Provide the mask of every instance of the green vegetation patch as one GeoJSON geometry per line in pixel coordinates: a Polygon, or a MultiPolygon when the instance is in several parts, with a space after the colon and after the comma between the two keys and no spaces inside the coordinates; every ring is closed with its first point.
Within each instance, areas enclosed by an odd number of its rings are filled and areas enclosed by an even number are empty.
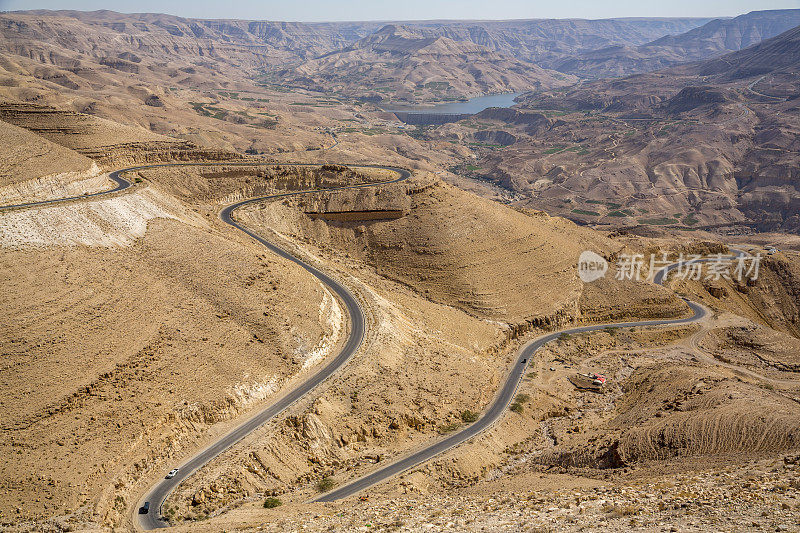
{"type": "Polygon", "coordinates": [[[457,429],[461,426],[461,422],[457,421],[455,422],[449,423],[438,427],[438,431],[443,434],[452,432],[453,431],[457,429]]]}
{"type": "Polygon", "coordinates": [[[684,216],[683,223],[686,225],[691,226],[695,225],[699,223],[699,219],[695,218],[693,214],[690,214],[685,217],[684,216]]]}
{"type": "Polygon", "coordinates": [[[541,114],[547,117],[557,117],[564,116],[570,114],[569,111],[554,109],[532,109],[531,111],[541,114]]]}
{"type": "Polygon", "coordinates": [[[263,506],[265,508],[274,508],[279,506],[282,505],[282,501],[278,498],[274,497],[269,497],[265,499],[263,506]]]}
{"type": "Polygon", "coordinates": [[[449,82],[429,82],[423,85],[426,88],[437,90],[446,90],[450,88],[451,86],[449,82]]]}
{"type": "Polygon", "coordinates": [[[542,152],[546,155],[549,155],[557,153],[563,151],[565,147],[564,145],[557,145],[542,152]]]}
{"type": "Polygon", "coordinates": [[[325,492],[330,490],[336,486],[336,482],[333,478],[329,476],[325,476],[317,482],[316,487],[319,492],[325,492]]]}
{"type": "Polygon", "coordinates": [[[479,415],[478,413],[469,410],[465,410],[461,412],[460,416],[463,422],[470,423],[474,422],[478,419],[479,415]]]}
{"type": "Polygon", "coordinates": [[[217,107],[210,104],[206,104],[199,102],[189,102],[193,109],[200,114],[204,116],[210,117],[222,120],[229,114],[229,111],[222,108],[217,107]]]}
{"type": "Polygon", "coordinates": [[[574,209],[573,208],[572,213],[585,215],[594,216],[600,216],[600,213],[593,211],[578,209],[574,209]]]}
{"type": "Polygon", "coordinates": [[[385,129],[376,127],[374,128],[362,128],[348,127],[341,130],[344,133],[359,133],[370,136],[381,134],[386,134],[391,133],[390,131],[385,129]]]}
{"type": "Polygon", "coordinates": [[[524,404],[530,400],[530,395],[522,393],[517,395],[514,401],[510,406],[510,410],[521,415],[524,411],[524,404]]]}

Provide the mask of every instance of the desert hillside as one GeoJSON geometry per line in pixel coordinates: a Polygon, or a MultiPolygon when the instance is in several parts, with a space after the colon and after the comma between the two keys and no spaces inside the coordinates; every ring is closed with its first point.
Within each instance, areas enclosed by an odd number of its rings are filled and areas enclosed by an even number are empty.
{"type": "Polygon", "coordinates": [[[682,63],[705,60],[747,48],[780,34],[800,24],[800,10],[781,10],[755,11],[729,19],[716,19],[681,34],[670,34],[638,46],[616,46],[594,50],[589,53],[563,60],[556,65],[557,70],[583,76],[602,78],[617,77],[656,70],[682,63]]]}
{"type": "Polygon", "coordinates": [[[655,226],[702,228],[741,224],[763,231],[775,228],[794,232],[797,227],[797,184],[795,134],[798,126],[795,100],[791,97],[798,84],[796,69],[796,28],[749,48],[706,62],[615,80],[595,81],[567,91],[525,95],[516,114],[507,110],[488,110],[471,119],[437,128],[427,133],[428,138],[460,142],[477,148],[453,168],[456,172],[493,182],[518,194],[520,204],[563,215],[581,223],[610,227],[655,226]]]}
{"type": "Polygon", "coordinates": [[[6,122],[0,122],[0,141],[4,147],[3,165],[0,169],[0,187],[56,174],[70,174],[76,178],[90,173],[95,165],[92,160],[61,145],[51,142],[27,129],[14,126],[6,122]]]}
{"type": "Polygon", "coordinates": [[[308,61],[295,68],[277,72],[276,76],[290,83],[316,90],[376,101],[412,102],[454,100],[487,94],[539,89],[549,89],[574,83],[575,79],[507,56],[480,45],[439,36],[429,37],[408,27],[389,25],[348,47],[308,61]]]}
{"type": "Polygon", "coordinates": [[[797,9],[728,17],[297,22],[224,19],[106,11],[0,12],[0,356],[0,530],[5,531],[315,531],[794,531],[800,523],[800,206],[797,9]]]}
{"type": "Polygon", "coordinates": [[[542,215],[530,216],[475,197],[438,181],[418,187],[395,186],[394,190],[334,196],[329,198],[303,199],[297,207],[298,215],[280,206],[263,214],[253,213],[253,222],[267,225],[281,232],[354,257],[375,266],[379,274],[413,287],[428,297],[448,305],[464,309],[478,316],[512,323],[556,314],[573,312],[581,287],[570,267],[583,248],[611,248],[612,244],[567,222],[542,215]],[[301,215],[307,212],[334,212],[376,208],[399,211],[402,215],[391,220],[368,223],[355,221],[317,220],[301,215]]]}

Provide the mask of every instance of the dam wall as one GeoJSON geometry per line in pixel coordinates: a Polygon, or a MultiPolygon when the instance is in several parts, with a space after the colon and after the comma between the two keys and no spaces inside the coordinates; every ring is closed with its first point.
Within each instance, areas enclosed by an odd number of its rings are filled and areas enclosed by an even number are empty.
{"type": "Polygon", "coordinates": [[[409,112],[394,112],[394,114],[401,122],[412,125],[440,125],[455,122],[469,118],[473,116],[472,114],[447,114],[431,113],[409,112]]]}

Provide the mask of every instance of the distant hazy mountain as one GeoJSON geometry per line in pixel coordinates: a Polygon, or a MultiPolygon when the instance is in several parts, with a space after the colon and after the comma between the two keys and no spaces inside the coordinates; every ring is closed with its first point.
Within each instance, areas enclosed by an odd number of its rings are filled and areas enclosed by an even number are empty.
{"type": "Polygon", "coordinates": [[[459,41],[403,26],[389,25],[342,50],[330,53],[279,73],[279,78],[286,83],[368,99],[415,102],[452,100],[484,94],[558,87],[575,83],[575,79],[502,54],[469,41],[459,41]]]}
{"type": "Polygon", "coordinates": [[[566,57],[610,46],[636,46],[670,34],[679,34],[704,24],[711,19],[683,18],[622,18],[596,20],[574,19],[544,19],[497,21],[451,21],[411,22],[402,24],[426,35],[446,37],[456,41],[468,41],[525,61],[534,62],[546,68],[551,68],[566,57]]]}
{"type": "Polygon", "coordinates": [[[741,79],[784,71],[787,76],[797,79],[797,71],[800,66],[800,25],[777,36],[743,50],[728,54],[722,57],[702,63],[696,67],[698,74],[706,76],[713,76],[726,81],[741,79]]]}
{"type": "MultiPolygon", "coordinates": [[[[109,30],[119,34],[136,35],[147,31],[153,36],[209,40],[224,45],[265,45],[301,58],[309,58],[344,48],[378,30],[390,22],[351,22],[309,23],[239,20],[193,19],[154,13],[124,14],[106,10],[88,12],[65,10],[58,11],[32,10],[1,15],[13,19],[22,15],[48,21],[58,19],[68,25],[80,22],[86,35],[109,30]]],[[[419,31],[460,41],[469,41],[520,59],[538,62],[545,66],[566,55],[613,45],[636,46],[670,34],[678,34],[699,26],[711,20],[700,18],[623,18],[595,20],[569,19],[543,19],[500,21],[433,21],[393,22],[419,31]]]]}
{"type": "Polygon", "coordinates": [[[553,65],[557,70],[589,77],[615,77],[657,70],[680,63],[707,59],[743,49],[784,32],[800,24],[800,9],[786,10],[756,11],[730,19],[718,19],[679,35],[668,35],[642,45],[633,47],[622,45],[589,51],[553,65]]]}

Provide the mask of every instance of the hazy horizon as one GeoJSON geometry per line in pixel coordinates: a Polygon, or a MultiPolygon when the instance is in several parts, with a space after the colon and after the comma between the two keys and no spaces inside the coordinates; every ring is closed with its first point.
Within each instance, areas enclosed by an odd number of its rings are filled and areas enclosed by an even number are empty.
{"type": "Polygon", "coordinates": [[[59,10],[91,11],[104,10],[126,13],[160,13],[189,18],[261,20],[296,22],[370,22],[460,20],[593,19],[628,18],[712,18],[733,17],[752,11],[800,8],[800,0],[777,0],[766,2],[716,0],[700,3],[688,0],[681,0],[655,5],[629,0],[601,3],[588,0],[577,0],[555,4],[541,1],[503,0],[489,4],[478,0],[426,2],[422,0],[409,0],[400,4],[385,5],[363,0],[352,0],[334,3],[323,0],[312,0],[290,4],[283,2],[258,2],[250,0],[226,6],[217,2],[180,0],[169,4],[169,8],[162,3],[151,0],[136,2],[127,0],[110,4],[94,0],[77,0],[70,2],[47,0],[0,0],[0,11],[59,10]]]}

